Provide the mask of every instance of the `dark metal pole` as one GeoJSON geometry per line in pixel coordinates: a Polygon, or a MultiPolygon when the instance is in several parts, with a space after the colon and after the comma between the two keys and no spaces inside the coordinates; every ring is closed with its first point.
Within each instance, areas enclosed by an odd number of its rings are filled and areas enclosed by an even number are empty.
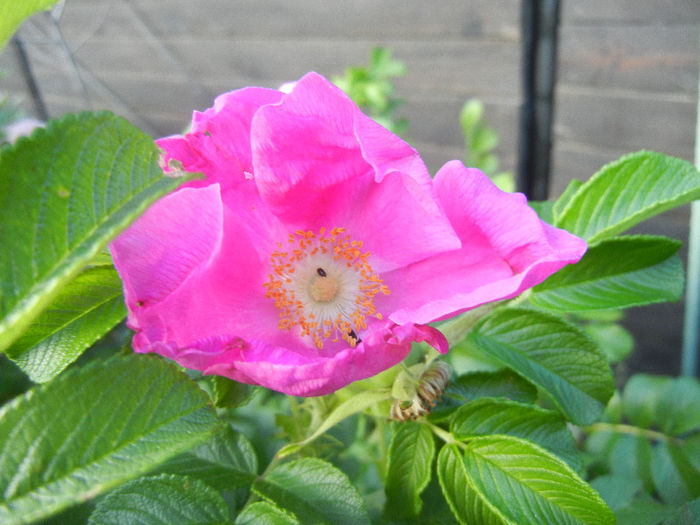
{"type": "Polygon", "coordinates": [[[24,44],[18,36],[14,36],[12,40],[15,48],[21,69],[35,108],[37,118],[42,121],[48,120],[49,116],[48,112],[40,91],[39,87],[32,70],[30,61],[27,53],[24,44]]]}
{"type": "Polygon", "coordinates": [[[523,103],[521,108],[519,140],[520,144],[518,174],[518,189],[534,200],[545,200],[548,195],[554,104],[554,95],[556,76],[557,46],[557,33],[559,21],[560,0],[523,0],[521,17],[523,48],[523,103]]]}

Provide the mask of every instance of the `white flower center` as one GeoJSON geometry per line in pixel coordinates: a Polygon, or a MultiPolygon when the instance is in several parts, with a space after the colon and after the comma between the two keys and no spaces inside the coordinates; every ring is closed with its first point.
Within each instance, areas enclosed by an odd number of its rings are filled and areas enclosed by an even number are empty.
{"type": "Polygon", "coordinates": [[[265,285],[266,291],[265,296],[273,300],[280,312],[279,329],[288,330],[298,326],[301,336],[309,336],[320,350],[325,339],[331,339],[335,343],[341,338],[353,347],[360,342],[357,333],[367,327],[366,320],[368,316],[383,318],[375,309],[373,298],[377,293],[390,294],[389,290],[374,272],[368,261],[370,253],[361,251],[362,242],[350,239],[341,228],[335,228],[327,232],[322,228],[318,234],[310,231],[298,231],[290,235],[286,247],[279,242],[279,250],[272,253],[270,257],[272,271],[265,285]]]}

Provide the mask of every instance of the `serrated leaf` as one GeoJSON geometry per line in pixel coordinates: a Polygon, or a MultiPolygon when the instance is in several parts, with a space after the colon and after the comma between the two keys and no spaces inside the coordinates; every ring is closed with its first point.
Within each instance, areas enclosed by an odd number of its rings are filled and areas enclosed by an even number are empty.
{"type": "Polygon", "coordinates": [[[567,312],[625,308],[658,302],[679,300],[682,295],[684,280],[682,264],[676,253],[682,244],[678,241],[659,236],[630,236],[605,240],[590,249],[578,263],[564,268],[533,289],[531,300],[536,306],[567,312]]]}
{"type": "Polygon", "coordinates": [[[91,345],[110,330],[127,315],[122,294],[122,282],[113,267],[101,266],[86,269],[59,291],[52,303],[35,318],[26,331],[12,344],[7,353],[34,382],[41,383],[51,380],[79,357],[91,345]]]}
{"type": "Polygon", "coordinates": [[[283,510],[290,512],[302,523],[312,523],[338,525],[346,524],[351,525],[370,524],[364,500],[350,482],[346,475],[325,461],[314,458],[304,458],[277,466],[264,478],[256,481],[252,488],[257,495],[283,510]]]}
{"type": "Polygon", "coordinates": [[[461,453],[455,445],[445,445],[441,450],[438,456],[437,467],[438,476],[444,496],[454,515],[462,525],[518,525],[503,516],[497,509],[492,507],[486,499],[469,485],[469,480],[461,453]]]}
{"type": "Polygon", "coordinates": [[[652,455],[651,470],[655,487],[663,500],[668,503],[678,505],[695,498],[700,497],[700,474],[699,465],[689,458],[684,447],[670,443],[660,442],[654,447],[652,455]]]}
{"type": "Polygon", "coordinates": [[[20,1],[12,1],[0,2],[0,51],[7,41],[25,19],[37,12],[49,9],[54,4],[59,0],[24,0],[20,1]]]}
{"type": "Polygon", "coordinates": [[[229,427],[224,427],[205,442],[190,450],[171,459],[158,468],[158,472],[162,472],[185,475],[202,480],[208,485],[217,490],[228,490],[251,485],[257,475],[257,458],[250,442],[243,434],[234,431],[229,427]]]}
{"type": "Polygon", "coordinates": [[[498,359],[513,370],[541,388],[553,401],[569,420],[577,424],[590,424],[598,418],[614,391],[612,374],[605,358],[593,343],[576,327],[555,316],[541,312],[518,308],[508,308],[496,311],[479,322],[469,335],[470,339],[485,352],[498,359]]]}
{"type": "Polygon", "coordinates": [[[562,212],[573,196],[583,184],[583,182],[576,179],[572,179],[567,186],[564,191],[553,204],[552,211],[553,222],[557,220],[562,212]]]}
{"type": "Polygon", "coordinates": [[[465,466],[470,485],[486,500],[511,521],[520,525],[540,525],[544,523],[605,525],[615,523],[615,516],[596,492],[582,480],[562,461],[527,441],[508,436],[494,436],[474,439],[468,443],[464,455],[465,466]]]}
{"type": "Polygon", "coordinates": [[[684,160],[649,151],[641,151],[627,155],[603,168],[579,188],[559,215],[555,225],[594,243],[606,237],[611,237],[652,216],[700,197],[700,174],[693,165],[684,160]]]}
{"type": "Polygon", "coordinates": [[[411,422],[407,422],[397,426],[390,443],[388,458],[388,466],[385,485],[387,499],[385,507],[387,515],[393,518],[415,517],[420,513],[422,506],[420,495],[430,481],[432,460],[435,454],[435,445],[432,433],[426,425],[411,422]]]}
{"type": "Polygon", "coordinates": [[[159,152],[151,138],[121,118],[105,112],[69,115],[50,122],[46,129],[39,129],[30,137],[0,149],[0,245],[4,246],[0,254],[0,351],[6,349],[72,278],[105,247],[107,243],[158,198],[180,185],[186,178],[164,177],[158,163],[159,152]]]}
{"type": "Polygon", "coordinates": [[[450,426],[451,432],[457,439],[465,439],[496,434],[504,434],[528,440],[555,454],[564,460],[576,471],[581,470],[581,459],[574,439],[565,422],[558,413],[537,407],[503,399],[481,399],[464,405],[455,414],[450,426]]]}
{"type": "Polygon", "coordinates": [[[177,475],[163,475],[136,479],[114,490],[98,503],[88,522],[88,525],[170,525],[180,523],[195,525],[215,525],[227,522],[229,518],[228,508],[222,497],[213,489],[199,480],[177,475]]]}
{"type": "Polygon", "coordinates": [[[172,456],[205,440],[216,429],[217,419],[207,404],[208,396],[175,367],[156,356],[133,356],[94,363],[84,368],[72,370],[12,401],[0,410],[0,522],[7,524],[34,521],[48,517],[72,505],[90,499],[146,472],[172,456]]]}
{"type": "Polygon", "coordinates": [[[294,516],[289,514],[269,503],[262,501],[246,506],[244,510],[238,515],[235,521],[235,525],[302,525],[294,516]]]}
{"type": "Polygon", "coordinates": [[[448,393],[453,396],[458,397],[465,402],[485,397],[501,397],[525,403],[533,403],[537,398],[537,390],[533,385],[512,371],[506,369],[497,371],[482,371],[472,372],[459,376],[448,388],[448,393]]]}

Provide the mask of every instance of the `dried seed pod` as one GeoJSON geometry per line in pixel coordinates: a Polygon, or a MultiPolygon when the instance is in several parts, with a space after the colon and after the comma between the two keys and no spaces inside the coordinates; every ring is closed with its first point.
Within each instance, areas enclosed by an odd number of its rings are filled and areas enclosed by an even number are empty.
{"type": "Polygon", "coordinates": [[[411,401],[403,401],[397,398],[392,405],[390,414],[393,419],[403,422],[409,420],[415,420],[429,413],[432,408],[439,402],[449,383],[450,368],[446,363],[439,361],[435,361],[431,365],[421,376],[416,387],[416,394],[411,401]]]}

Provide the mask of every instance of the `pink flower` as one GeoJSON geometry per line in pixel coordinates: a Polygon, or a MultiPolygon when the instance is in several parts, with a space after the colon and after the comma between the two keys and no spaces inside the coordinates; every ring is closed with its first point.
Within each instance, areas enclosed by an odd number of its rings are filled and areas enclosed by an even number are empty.
{"type": "Polygon", "coordinates": [[[205,173],[206,179],[189,183],[158,202],[111,244],[114,262],[124,282],[129,326],[136,331],[133,342],[136,352],[157,352],[187,367],[300,396],[322,395],[379,372],[405,359],[414,341],[426,341],[444,354],[448,344],[440,332],[426,323],[447,318],[490,301],[513,297],[584,254],[587,245],[580,239],[540,221],[522,195],[502,193],[480,172],[453,161],[446,164],[432,181],[416,150],[361,113],[347,96],[318,74],[310,73],[297,82],[289,94],[263,88],[247,88],[220,95],[211,109],[194,115],[190,134],[159,139],[165,171],[174,159],[188,171],[205,173]]]}

